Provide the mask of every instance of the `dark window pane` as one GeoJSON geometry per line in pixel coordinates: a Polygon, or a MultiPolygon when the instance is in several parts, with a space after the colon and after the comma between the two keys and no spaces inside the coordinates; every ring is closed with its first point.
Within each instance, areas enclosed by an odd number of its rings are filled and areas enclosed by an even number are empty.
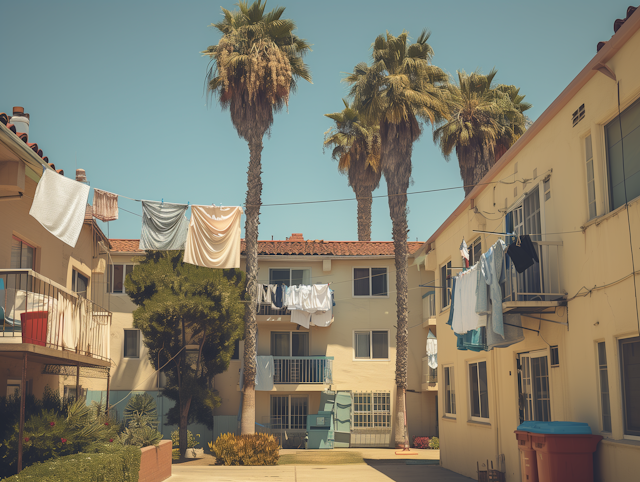
{"type": "Polygon", "coordinates": [[[86,296],[87,295],[88,279],[87,277],[76,271],[74,271],[75,282],[74,290],[76,293],[80,293],[86,296]]]}
{"type": "Polygon", "coordinates": [[[471,397],[471,415],[475,417],[480,417],[480,401],[478,381],[478,368],[477,364],[469,365],[469,374],[471,397]]]}
{"type": "Polygon", "coordinates": [[[640,339],[634,339],[634,341],[623,340],[622,344],[622,354],[624,395],[625,417],[625,434],[638,436],[640,433],[640,339]]]}
{"type": "Polygon", "coordinates": [[[308,270],[300,270],[293,269],[291,272],[291,286],[304,285],[308,285],[309,281],[308,276],[308,270]]]}
{"type": "Polygon", "coordinates": [[[286,357],[290,356],[290,332],[271,332],[271,356],[277,356],[286,357]]]}
{"type": "Polygon", "coordinates": [[[622,112],[621,117],[613,119],[605,128],[607,151],[607,159],[609,170],[609,181],[612,210],[633,199],[640,196],[640,100],[636,102],[622,112]]]}
{"type": "Polygon", "coordinates": [[[480,393],[481,415],[482,418],[489,418],[488,401],[487,373],[486,370],[486,362],[479,362],[478,365],[479,383],[480,393]]]}
{"type": "Polygon", "coordinates": [[[233,360],[239,360],[240,350],[240,341],[241,340],[237,339],[234,344],[234,351],[231,358],[233,360]]]}
{"type": "Polygon", "coordinates": [[[354,296],[369,296],[370,294],[369,285],[370,281],[369,276],[369,268],[354,268],[354,296]]]}
{"type": "Polygon", "coordinates": [[[270,278],[269,280],[269,284],[279,284],[283,283],[288,286],[290,285],[290,269],[271,269],[269,273],[270,278]]]}
{"type": "Polygon", "coordinates": [[[309,333],[292,332],[292,356],[309,356],[309,333]]]}
{"type": "Polygon", "coordinates": [[[113,276],[113,293],[123,293],[123,265],[114,265],[113,268],[114,275],[113,276]]]}
{"type": "Polygon", "coordinates": [[[372,280],[372,295],[377,296],[387,296],[387,268],[371,268],[372,280]]]}
{"type": "Polygon", "coordinates": [[[372,358],[384,359],[388,358],[388,332],[384,331],[372,331],[372,358]]]}
{"type": "Polygon", "coordinates": [[[124,330],[124,357],[139,357],[139,330],[124,330]]]}
{"type": "Polygon", "coordinates": [[[369,332],[355,333],[355,358],[370,358],[370,345],[369,332]]]}

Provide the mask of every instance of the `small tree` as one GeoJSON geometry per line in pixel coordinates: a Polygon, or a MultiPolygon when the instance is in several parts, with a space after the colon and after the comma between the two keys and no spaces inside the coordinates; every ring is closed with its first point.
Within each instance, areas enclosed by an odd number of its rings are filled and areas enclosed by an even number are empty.
{"type": "Polygon", "coordinates": [[[234,350],[235,341],[241,337],[244,330],[242,296],[245,285],[245,274],[238,269],[222,270],[205,268],[183,263],[183,251],[151,251],[139,259],[139,264],[125,280],[126,291],[138,307],[133,314],[135,327],[141,330],[151,363],[156,370],[162,369],[167,375],[167,385],[163,393],[169,398],[176,401],[176,405],[168,411],[168,422],[179,424],[180,440],[180,456],[184,457],[186,451],[187,426],[190,421],[197,421],[212,427],[212,410],[220,404],[220,399],[212,388],[213,377],[227,369],[234,350]]]}

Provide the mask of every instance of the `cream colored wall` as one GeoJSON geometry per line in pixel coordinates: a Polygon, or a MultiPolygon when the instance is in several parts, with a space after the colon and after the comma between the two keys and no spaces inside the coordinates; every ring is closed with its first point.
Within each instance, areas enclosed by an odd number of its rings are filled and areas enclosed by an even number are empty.
{"type": "MultiPolygon", "coordinates": [[[[544,314],[544,318],[569,323],[569,327],[523,317],[523,326],[540,330],[540,335],[525,330],[525,341],[507,348],[485,353],[472,353],[455,350],[455,335],[446,324],[450,311],[440,311],[440,294],[437,292],[439,356],[439,377],[443,377],[442,366],[454,365],[457,408],[455,421],[443,416],[443,383],[439,386],[441,457],[444,466],[469,476],[476,476],[476,461],[495,460],[499,454],[506,454],[507,481],[519,480],[518,452],[513,433],[519,422],[518,413],[516,357],[518,353],[536,350],[548,350],[549,345],[559,345],[560,367],[550,368],[552,419],[588,422],[594,432],[615,441],[623,438],[618,340],[638,333],[629,239],[626,207],[607,215],[606,156],[604,144],[604,125],[617,115],[616,83],[601,74],[596,74],[554,118],[493,179],[506,182],[489,185],[474,199],[478,214],[472,210],[463,211],[435,240],[435,250],[427,255],[426,265],[435,270],[436,285],[442,285],[438,268],[450,259],[456,267],[461,261],[458,249],[462,237],[471,242],[478,236],[473,229],[504,232],[503,212],[524,193],[539,184],[542,226],[546,233],[545,241],[562,241],[557,269],[560,273],[561,287],[569,296],[568,309],[561,308],[554,314],[544,314]],[[470,422],[468,402],[468,362],[487,359],[490,415],[490,424],[470,422]],[[613,433],[602,433],[596,345],[598,341],[606,341],[613,433]],[[592,134],[599,219],[590,223],[588,219],[584,138],[592,134]],[[604,290],[595,290],[590,296],[573,298],[583,286],[590,288],[622,280],[604,290]],[[571,114],[584,102],[587,115],[576,127],[572,127],[571,114]],[[551,198],[545,202],[541,183],[546,174],[551,174],[551,198]]],[[[640,33],[636,33],[609,63],[619,81],[622,110],[640,96],[640,65],[637,61],[637,53],[640,49],[640,33]]],[[[597,456],[599,467],[623,466],[617,471],[624,474],[637,457],[621,456],[612,444],[605,444],[597,456]]],[[[634,250],[640,245],[640,199],[634,199],[628,206],[634,250]]],[[[496,236],[482,234],[483,252],[497,240],[496,236]]],[[[624,454],[634,452],[627,447],[640,447],[640,442],[625,442],[624,454]]],[[[601,480],[627,480],[608,477],[598,468],[601,480]]]]}

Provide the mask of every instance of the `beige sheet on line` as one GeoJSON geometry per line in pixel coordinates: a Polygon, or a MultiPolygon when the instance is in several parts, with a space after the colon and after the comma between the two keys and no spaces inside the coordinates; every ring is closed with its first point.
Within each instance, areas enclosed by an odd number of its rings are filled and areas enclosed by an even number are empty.
{"type": "Polygon", "coordinates": [[[240,268],[240,239],[241,233],[240,222],[243,211],[241,207],[193,206],[187,237],[184,258],[184,262],[205,267],[223,269],[240,268]]]}

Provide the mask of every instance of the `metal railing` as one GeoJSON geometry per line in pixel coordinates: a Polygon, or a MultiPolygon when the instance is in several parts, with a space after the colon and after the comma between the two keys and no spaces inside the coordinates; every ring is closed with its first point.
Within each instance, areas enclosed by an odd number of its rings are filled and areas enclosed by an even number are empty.
{"type": "Polygon", "coordinates": [[[428,319],[436,316],[435,299],[435,292],[432,291],[427,293],[423,298],[423,318],[428,319]]]}
{"type": "Polygon", "coordinates": [[[289,384],[298,384],[302,383],[315,384],[332,384],[332,373],[333,357],[320,356],[298,357],[278,357],[274,356],[274,383],[289,384]]]}
{"type": "Polygon", "coordinates": [[[505,254],[503,263],[505,278],[502,284],[503,294],[503,302],[510,301],[550,301],[564,298],[566,294],[561,290],[560,279],[560,250],[563,241],[532,241],[537,251],[539,262],[534,264],[522,273],[518,273],[510,258],[505,254]]]}
{"type": "Polygon", "coordinates": [[[289,416],[270,416],[262,417],[260,424],[256,423],[256,432],[261,433],[267,433],[272,435],[278,439],[281,447],[287,449],[301,449],[305,448],[306,437],[307,433],[306,428],[306,415],[301,419],[295,422],[291,421],[289,416]]]}
{"type": "Polygon", "coordinates": [[[438,382],[437,368],[433,368],[429,367],[428,362],[428,356],[424,356],[422,360],[422,383],[434,384],[438,382]]]}
{"type": "Polygon", "coordinates": [[[30,343],[55,349],[68,351],[107,361],[110,357],[110,331],[112,314],[86,298],[65,288],[51,280],[31,270],[26,269],[14,270],[0,269],[0,343],[30,343]]]}
{"type": "Polygon", "coordinates": [[[272,308],[271,304],[260,304],[257,311],[256,315],[271,316],[276,316],[291,315],[290,311],[286,309],[276,309],[272,308]]]}

